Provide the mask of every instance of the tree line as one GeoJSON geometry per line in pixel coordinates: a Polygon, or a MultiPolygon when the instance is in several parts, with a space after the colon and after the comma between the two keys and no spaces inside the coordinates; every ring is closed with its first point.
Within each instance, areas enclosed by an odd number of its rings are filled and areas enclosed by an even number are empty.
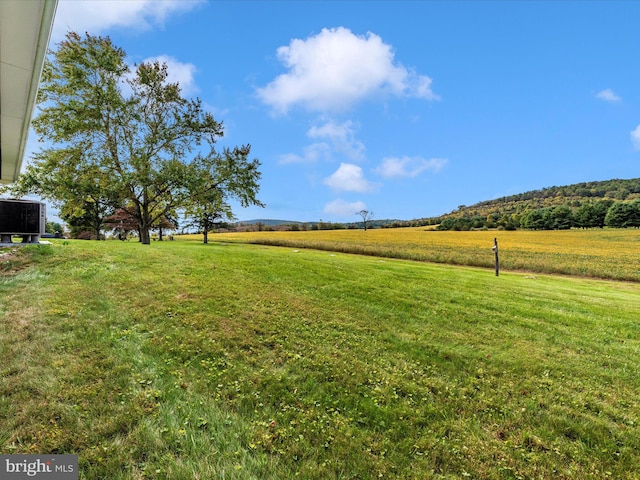
{"type": "Polygon", "coordinates": [[[629,201],[615,201],[611,199],[583,202],[577,207],[569,203],[526,210],[520,213],[491,213],[485,216],[477,215],[467,215],[449,216],[441,219],[437,229],[442,230],[466,230],[488,228],[503,228],[507,230],[514,230],[518,228],[537,230],[560,230],[574,228],[601,228],[605,227],[620,228],[640,228],[640,199],[629,201]]]}
{"type": "Polygon", "coordinates": [[[223,124],[203,109],[201,99],[184,99],[178,83],[169,82],[167,64],[156,61],[145,62],[130,68],[124,50],[112,44],[110,38],[69,32],[56,50],[50,53],[43,70],[37,101],[37,114],[31,124],[43,148],[37,152],[17,182],[1,191],[17,197],[34,194],[51,201],[60,211],[60,215],[77,235],[90,230],[99,239],[104,228],[134,229],[143,244],[150,244],[150,230],[177,226],[179,215],[205,234],[218,222],[233,219],[231,202],[236,200],[241,206],[263,205],[257,198],[260,176],[258,159],[250,159],[250,144],[217,150],[216,143],[224,134],[223,124]]]}

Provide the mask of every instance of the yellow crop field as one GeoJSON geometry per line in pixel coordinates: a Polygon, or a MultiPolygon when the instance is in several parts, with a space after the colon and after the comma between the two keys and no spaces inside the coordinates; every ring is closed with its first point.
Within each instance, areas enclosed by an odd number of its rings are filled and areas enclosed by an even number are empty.
{"type": "Polygon", "coordinates": [[[576,275],[610,279],[640,281],[640,229],[571,230],[561,231],[435,231],[424,227],[408,228],[356,230],[321,230],[281,232],[270,231],[214,234],[210,236],[210,241],[253,243],[299,248],[307,248],[433,262],[493,268],[495,260],[493,251],[494,237],[498,239],[501,270],[576,275]]]}

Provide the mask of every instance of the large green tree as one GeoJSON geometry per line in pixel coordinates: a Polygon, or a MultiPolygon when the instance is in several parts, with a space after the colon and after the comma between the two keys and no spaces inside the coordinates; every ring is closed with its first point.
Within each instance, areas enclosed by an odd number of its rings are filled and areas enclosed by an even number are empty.
{"type": "Polygon", "coordinates": [[[142,243],[150,244],[150,229],[168,215],[185,206],[193,187],[188,183],[194,180],[191,163],[194,157],[215,155],[214,143],[223,135],[223,125],[202,109],[201,100],[182,98],[179,84],[168,82],[167,65],[157,62],[142,63],[130,71],[124,50],[113,45],[109,38],[89,35],[82,36],[71,31],[51,54],[44,68],[38,99],[38,113],[32,124],[40,140],[49,146],[38,152],[31,167],[30,178],[36,182],[30,189],[67,205],[72,198],[78,201],[79,196],[66,188],[68,182],[95,187],[101,200],[130,206],[138,224],[142,243]],[[48,177],[48,182],[37,182],[48,177]]]}

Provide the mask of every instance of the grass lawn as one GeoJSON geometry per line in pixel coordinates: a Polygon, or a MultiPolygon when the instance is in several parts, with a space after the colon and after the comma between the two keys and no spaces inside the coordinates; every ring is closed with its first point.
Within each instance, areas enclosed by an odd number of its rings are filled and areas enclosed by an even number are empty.
{"type": "Polygon", "coordinates": [[[56,241],[52,246],[24,247],[16,257],[0,257],[0,453],[78,453],[82,479],[207,479],[530,478],[636,478],[640,467],[640,289],[639,284],[504,272],[497,278],[491,270],[310,250],[239,244],[202,244],[188,241],[156,242],[146,247],[133,242],[56,241]]]}

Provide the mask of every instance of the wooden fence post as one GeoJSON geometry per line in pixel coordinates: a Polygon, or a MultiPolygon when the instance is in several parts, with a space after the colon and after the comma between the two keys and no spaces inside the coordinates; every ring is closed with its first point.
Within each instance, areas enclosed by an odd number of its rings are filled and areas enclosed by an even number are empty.
{"type": "Polygon", "coordinates": [[[492,248],[495,254],[495,275],[499,277],[499,260],[498,243],[497,238],[494,238],[494,245],[492,248]]]}

